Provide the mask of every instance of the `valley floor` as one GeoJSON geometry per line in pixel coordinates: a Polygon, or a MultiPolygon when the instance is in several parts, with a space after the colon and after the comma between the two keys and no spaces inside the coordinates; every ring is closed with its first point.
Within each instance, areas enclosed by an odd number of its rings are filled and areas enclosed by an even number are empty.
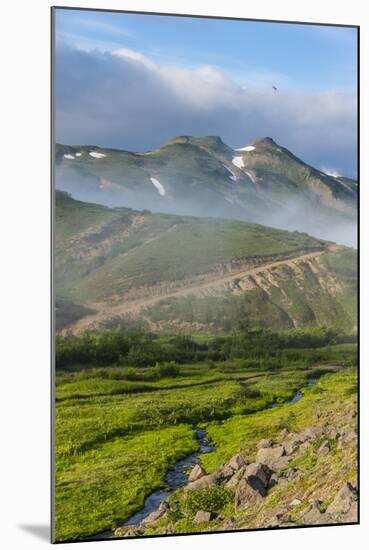
{"type": "Polygon", "coordinates": [[[154,380],[127,380],[127,367],[83,370],[57,373],[57,398],[56,541],[84,539],[105,532],[122,536],[242,529],[276,526],[350,522],[356,521],[357,455],[356,417],[357,411],[357,372],[346,358],[357,355],[355,345],[348,344],[326,348],[327,360],[322,362],[290,361],[281,369],[254,370],[248,362],[236,361],[196,365],[181,365],[175,376],[166,375],[154,380]],[[144,524],[118,529],[136,512],[141,509],[147,496],[165,485],[166,475],[180,459],[198,451],[199,447],[196,431],[198,427],[206,429],[207,437],[216,450],[200,456],[202,471],[194,486],[187,485],[173,492],[159,513],[144,524]],[[254,486],[250,481],[250,469],[255,468],[255,463],[262,464],[264,473],[254,472],[254,486]],[[296,403],[287,403],[300,389],[304,396],[296,403]],[[318,379],[314,387],[307,387],[310,379],[318,379]],[[333,351],[338,361],[331,361],[333,351]]]}

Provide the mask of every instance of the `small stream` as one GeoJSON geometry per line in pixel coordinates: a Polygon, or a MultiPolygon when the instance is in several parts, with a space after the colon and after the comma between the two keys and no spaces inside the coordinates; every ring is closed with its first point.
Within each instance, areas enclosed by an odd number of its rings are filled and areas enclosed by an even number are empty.
{"type": "Polygon", "coordinates": [[[160,489],[153,492],[146,499],[143,508],[136,513],[123,524],[123,528],[132,525],[137,525],[152,512],[157,509],[161,502],[167,499],[173,491],[187,484],[188,480],[188,473],[194,466],[200,462],[199,455],[213,452],[217,447],[211,446],[206,440],[206,429],[196,428],[196,435],[199,446],[199,450],[195,453],[191,454],[177,462],[173,469],[169,470],[166,477],[166,483],[167,489],[160,489]]]}
{"type": "MultiPolygon", "coordinates": [[[[188,483],[188,475],[192,468],[201,461],[198,456],[215,451],[218,448],[208,443],[206,439],[207,433],[205,429],[195,427],[199,450],[180,460],[176,463],[173,469],[169,470],[166,476],[166,487],[157,490],[153,492],[145,499],[144,506],[119,527],[126,527],[140,524],[147,516],[158,508],[160,504],[168,498],[174,490],[184,486],[188,483]]],[[[276,408],[286,404],[293,404],[298,402],[304,396],[300,391],[296,391],[292,398],[280,404],[274,403],[270,408],[276,408]]],[[[105,539],[112,537],[112,531],[105,531],[88,538],[90,540],[105,539]]],[[[317,381],[317,378],[308,378],[307,387],[313,387],[317,381]]]]}

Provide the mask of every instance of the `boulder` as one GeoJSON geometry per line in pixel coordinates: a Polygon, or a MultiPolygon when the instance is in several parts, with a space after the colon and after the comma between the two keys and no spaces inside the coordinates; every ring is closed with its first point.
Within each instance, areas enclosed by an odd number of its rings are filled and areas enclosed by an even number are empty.
{"type": "Polygon", "coordinates": [[[232,488],[236,487],[243,476],[246,468],[244,465],[244,467],[234,473],[232,477],[226,482],[225,486],[228,488],[232,488]]]}
{"type": "Polygon", "coordinates": [[[190,483],[185,486],[184,489],[185,492],[189,492],[189,491],[201,489],[209,487],[213,485],[218,481],[219,477],[215,472],[214,474],[206,475],[197,480],[190,483]]]}
{"type": "Polygon", "coordinates": [[[301,504],[303,502],[300,499],[296,498],[294,498],[290,503],[289,505],[293,507],[295,507],[301,504]]]}
{"type": "Polygon", "coordinates": [[[248,507],[248,506],[252,505],[260,500],[262,500],[266,493],[266,490],[260,481],[260,479],[257,483],[256,481],[252,487],[244,477],[242,479],[237,487],[235,495],[235,507],[236,511],[238,511],[248,507]]]}
{"type": "Polygon", "coordinates": [[[188,480],[191,482],[195,481],[206,475],[206,471],[204,469],[200,464],[196,464],[189,474],[188,480]]]}
{"type": "Polygon", "coordinates": [[[198,510],[194,518],[194,523],[198,523],[197,524],[210,521],[216,517],[216,514],[213,512],[206,511],[202,511],[198,510]]]}
{"type": "Polygon", "coordinates": [[[251,486],[253,486],[253,482],[261,482],[264,488],[268,487],[269,483],[272,473],[271,469],[265,464],[255,462],[247,466],[244,474],[244,478],[248,481],[251,486]]]}
{"type": "Polygon", "coordinates": [[[155,526],[165,515],[169,509],[169,504],[165,501],[163,501],[159,506],[157,510],[154,511],[145,518],[143,520],[141,523],[142,526],[155,526]]]}
{"type": "Polygon", "coordinates": [[[285,452],[284,446],[278,444],[278,446],[266,448],[260,448],[256,456],[256,461],[263,464],[267,465],[271,469],[275,471],[283,468],[287,465],[288,461],[288,456],[283,461],[279,461],[283,456],[285,452]]]}
{"type": "Polygon", "coordinates": [[[328,507],[326,511],[329,514],[348,514],[352,506],[355,510],[357,508],[356,504],[358,499],[357,489],[347,481],[337,494],[332,503],[328,507]]]}
{"type": "Polygon", "coordinates": [[[303,514],[301,519],[303,524],[308,525],[314,525],[324,523],[326,519],[320,509],[321,501],[316,501],[311,504],[303,514]]]}
{"type": "Polygon", "coordinates": [[[300,440],[302,439],[297,436],[293,436],[295,437],[288,439],[284,444],[285,453],[288,457],[289,456],[295,452],[300,446],[303,442],[300,440]]]}
{"type": "Polygon", "coordinates": [[[228,480],[235,474],[235,470],[228,464],[225,464],[221,469],[216,472],[218,479],[225,480],[227,481],[228,480]]]}
{"type": "Polygon", "coordinates": [[[264,448],[268,448],[272,446],[274,442],[273,440],[269,438],[265,438],[265,439],[260,440],[258,444],[257,445],[258,448],[260,449],[264,448]]]}
{"type": "Polygon", "coordinates": [[[246,462],[242,456],[238,454],[238,455],[233,456],[228,463],[228,464],[232,469],[236,471],[246,465],[246,462]]]}

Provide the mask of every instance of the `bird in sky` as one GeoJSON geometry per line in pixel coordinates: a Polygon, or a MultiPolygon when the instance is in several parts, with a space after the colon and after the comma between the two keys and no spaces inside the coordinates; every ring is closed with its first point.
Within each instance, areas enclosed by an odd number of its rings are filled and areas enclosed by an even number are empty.
{"type": "Polygon", "coordinates": [[[272,87],[274,91],[277,91],[277,87],[273,85],[272,87]]]}

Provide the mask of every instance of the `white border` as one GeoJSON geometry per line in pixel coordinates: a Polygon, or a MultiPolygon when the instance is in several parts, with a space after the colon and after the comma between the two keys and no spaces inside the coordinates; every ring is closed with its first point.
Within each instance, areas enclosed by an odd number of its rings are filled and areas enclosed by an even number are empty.
{"type": "MultiPolygon", "coordinates": [[[[50,25],[49,0],[10,0],[2,4],[1,19],[2,62],[1,67],[1,167],[1,282],[2,297],[1,306],[2,348],[1,359],[2,389],[0,402],[2,410],[0,487],[1,501],[2,546],[7,549],[36,549],[48,543],[20,526],[47,526],[49,519],[49,222],[49,31],[50,25]]],[[[362,273],[361,277],[362,335],[361,404],[362,422],[361,445],[362,454],[361,491],[362,525],[356,526],[281,531],[240,533],[113,542],[85,543],[112,550],[119,545],[134,549],[201,548],[221,548],[223,544],[236,549],[246,546],[259,549],[297,547],[301,550],[335,545],[334,549],[363,548],[365,538],[369,540],[368,485],[368,400],[365,395],[369,387],[368,346],[366,327],[369,323],[368,291],[365,282],[369,280],[366,241],[369,235],[368,219],[365,214],[369,191],[368,164],[368,124],[369,116],[367,104],[369,58],[369,19],[365,11],[365,3],[358,0],[347,2],[336,0],[260,0],[256,2],[229,0],[215,4],[214,0],[84,0],[72,2],[58,0],[58,5],[213,15],[353,24],[361,24],[361,77],[362,86],[361,99],[361,189],[362,244],[361,255],[362,273]]],[[[78,546],[70,543],[68,550],[78,546]]]]}

